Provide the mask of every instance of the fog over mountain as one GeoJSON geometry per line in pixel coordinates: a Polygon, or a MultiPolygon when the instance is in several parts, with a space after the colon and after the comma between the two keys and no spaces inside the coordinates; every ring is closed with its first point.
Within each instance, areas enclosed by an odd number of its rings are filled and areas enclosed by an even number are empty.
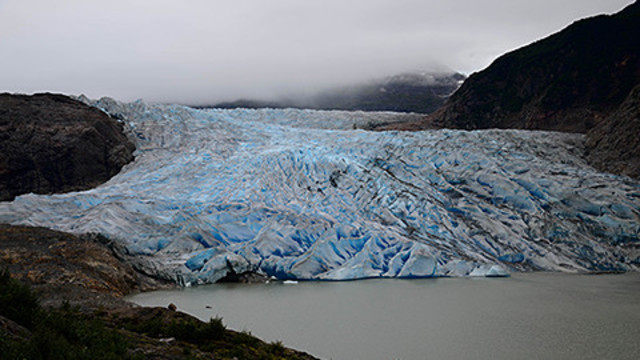
{"type": "Polygon", "coordinates": [[[225,102],[214,104],[193,104],[197,107],[232,108],[290,108],[328,110],[351,110],[409,112],[428,114],[433,112],[443,105],[447,98],[458,89],[466,77],[459,73],[404,73],[357,84],[329,89],[313,94],[294,95],[287,98],[269,100],[241,99],[231,102],[225,102]]]}
{"type": "Polygon", "coordinates": [[[576,19],[602,13],[615,13],[628,4],[630,0],[566,0],[562,1],[488,0],[480,2],[471,0],[445,1],[380,0],[336,1],[253,0],[226,2],[218,1],[87,1],[0,0],[0,91],[27,93],[49,91],[87,95],[91,97],[112,96],[126,101],[141,98],[153,102],[208,103],[246,98],[268,99],[293,94],[312,93],[323,89],[406,72],[439,71],[470,73],[482,69],[502,53],[562,29],[576,19]]]}

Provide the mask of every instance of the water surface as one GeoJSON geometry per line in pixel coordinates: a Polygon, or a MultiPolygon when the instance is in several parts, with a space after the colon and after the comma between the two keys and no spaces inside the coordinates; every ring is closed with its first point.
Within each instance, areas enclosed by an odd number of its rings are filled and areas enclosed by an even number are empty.
{"type": "Polygon", "coordinates": [[[515,274],[510,278],[446,278],[415,280],[381,279],[344,282],[301,282],[297,284],[221,284],[166,291],[159,291],[134,295],[128,299],[141,305],[165,306],[172,302],[181,310],[205,320],[221,315],[228,328],[249,331],[267,341],[282,340],[284,344],[325,359],[570,359],[640,359],[640,274],[610,275],[574,275],[553,273],[515,274]]]}

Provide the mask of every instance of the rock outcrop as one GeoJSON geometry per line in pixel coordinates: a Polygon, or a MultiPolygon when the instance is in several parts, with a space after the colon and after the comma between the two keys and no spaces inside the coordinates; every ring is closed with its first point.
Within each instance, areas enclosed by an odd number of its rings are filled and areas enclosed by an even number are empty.
{"type": "Polygon", "coordinates": [[[558,33],[502,56],[486,69],[470,76],[444,107],[426,121],[437,127],[468,129],[502,128],[519,129],[554,130],[584,133],[617,108],[635,85],[640,84],[640,3],[636,2],[615,15],[603,15],[578,21],[558,33]]]}
{"type": "Polygon", "coordinates": [[[6,269],[15,277],[29,284],[44,295],[41,300],[42,304],[58,306],[67,301],[76,305],[107,306],[122,306],[122,302],[116,300],[135,290],[149,290],[169,286],[134,270],[132,266],[118,259],[110,247],[106,246],[107,240],[98,235],[85,235],[79,236],[43,228],[0,224],[0,269],[6,269]]]}
{"type": "Polygon", "coordinates": [[[176,309],[140,307],[126,301],[121,297],[133,290],[147,290],[169,286],[136,271],[116,255],[107,240],[96,235],[74,235],[42,228],[0,224],[0,303],[21,302],[13,308],[0,307],[0,358],[27,358],[26,354],[35,354],[45,358],[48,350],[53,350],[61,358],[73,358],[73,347],[90,348],[98,342],[107,352],[105,358],[178,360],[183,359],[252,359],[269,358],[307,360],[316,359],[309,354],[284,347],[281,343],[266,343],[246,333],[225,329],[221,317],[205,323],[176,309]],[[23,290],[18,292],[3,278],[8,274],[31,288],[38,297],[34,298],[23,290]],[[108,347],[95,338],[116,342],[126,348],[108,347]],[[114,348],[121,351],[114,357],[114,348]],[[46,345],[38,343],[46,338],[46,345]],[[78,332],[84,336],[75,337],[78,332]]]}
{"type": "Polygon", "coordinates": [[[546,130],[587,133],[587,148],[590,164],[603,171],[639,177],[637,161],[639,157],[637,87],[640,81],[640,3],[636,1],[617,14],[596,16],[578,21],[558,33],[502,56],[486,69],[470,76],[456,93],[452,95],[444,106],[432,114],[418,121],[379,127],[385,130],[418,130],[442,128],[470,129],[486,129],[490,128],[546,130]]]}
{"type": "Polygon", "coordinates": [[[0,94],[0,201],[12,200],[15,196],[26,193],[49,193],[82,190],[94,187],[104,182],[119,172],[122,167],[133,160],[134,145],[126,136],[120,123],[103,112],[66,96],[53,94],[20,95],[0,94]]]}
{"type": "Polygon", "coordinates": [[[634,89],[623,103],[613,114],[602,121],[587,134],[586,148],[589,162],[598,169],[612,173],[621,174],[640,179],[640,85],[634,89]]]}

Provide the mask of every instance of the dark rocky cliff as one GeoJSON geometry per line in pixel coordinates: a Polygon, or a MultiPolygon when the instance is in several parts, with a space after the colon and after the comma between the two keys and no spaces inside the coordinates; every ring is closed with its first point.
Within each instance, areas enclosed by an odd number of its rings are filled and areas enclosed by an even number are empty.
{"type": "Polygon", "coordinates": [[[587,140],[586,144],[587,154],[590,163],[597,168],[611,173],[627,175],[636,178],[640,178],[640,85],[637,85],[624,102],[614,113],[602,121],[587,134],[587,140]]]}
{"type": "Polygon", "coordinates": [[[554,130],[577,132],[586,132],[620,105],[634,86],[640,82],[640,3],[636,2],[617,14],[609,16],[603,15],[578,21],[560,32],[500,57],[486,69],[471,76],[449,100],[445,106],[429,120],[436,126],[466,129],[507,128],[554,130]]]}
{"type": "Polygon", "coordinates": [[[0,201],[12,200],[15,196],[29,192],[40,193],[66,192],[91,188],[104,182],[119,172],[122,166],[133,160],[134,144],[129,141],[123,132],[122,125],[103,112],[66,96],[53,94],[21,95],[0,94],[0,201]]]}
{"type": "Polygon", "coordinates": [[[596,16],[578,21],[558,33],[502,56],[484,70],[470,76],[456,93],[451,96],[445,105],[434,113],[416,122],[390,125],[382,128],[388,130],[417,130],[438,128],[481,129],[495,128],[514,129],[548,130],[587,133],[586,151],[590,164],[604,171],[639,177],[640,150],[638,92],[640,81],[640,2],[636,1],[617,14],[596,16]]]}

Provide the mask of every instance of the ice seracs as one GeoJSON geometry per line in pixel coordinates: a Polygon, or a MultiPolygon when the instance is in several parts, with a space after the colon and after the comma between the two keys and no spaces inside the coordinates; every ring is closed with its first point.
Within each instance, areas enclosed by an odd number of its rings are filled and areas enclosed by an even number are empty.
{"type": "Polygon", "coordinates": [[[600,173],[587,166],[581,156],[583,136],[574,134],[500,130],[476,131],[368,132],[352,128],[365,124],[399,119],[399,114],[281,109],[198,110],[180,106],[121,103],[108,98],[91,103],[130,123],[128,131],[137,143],[136,160],[110,181],[90,191],[56,195],[24,195],[9,203],[0,203],[0,221],[49,227],[70,232],[99,232],[120,243],[145,271],[186,284],[217,281],[232,268],[236,272],[254,271],[281,279],[354,279],[374,277],[503,276],[509,271],[530,270],[598,271],[637,270],[640,265],[639,241],[640,185],[629,179],[600,173]]]}

